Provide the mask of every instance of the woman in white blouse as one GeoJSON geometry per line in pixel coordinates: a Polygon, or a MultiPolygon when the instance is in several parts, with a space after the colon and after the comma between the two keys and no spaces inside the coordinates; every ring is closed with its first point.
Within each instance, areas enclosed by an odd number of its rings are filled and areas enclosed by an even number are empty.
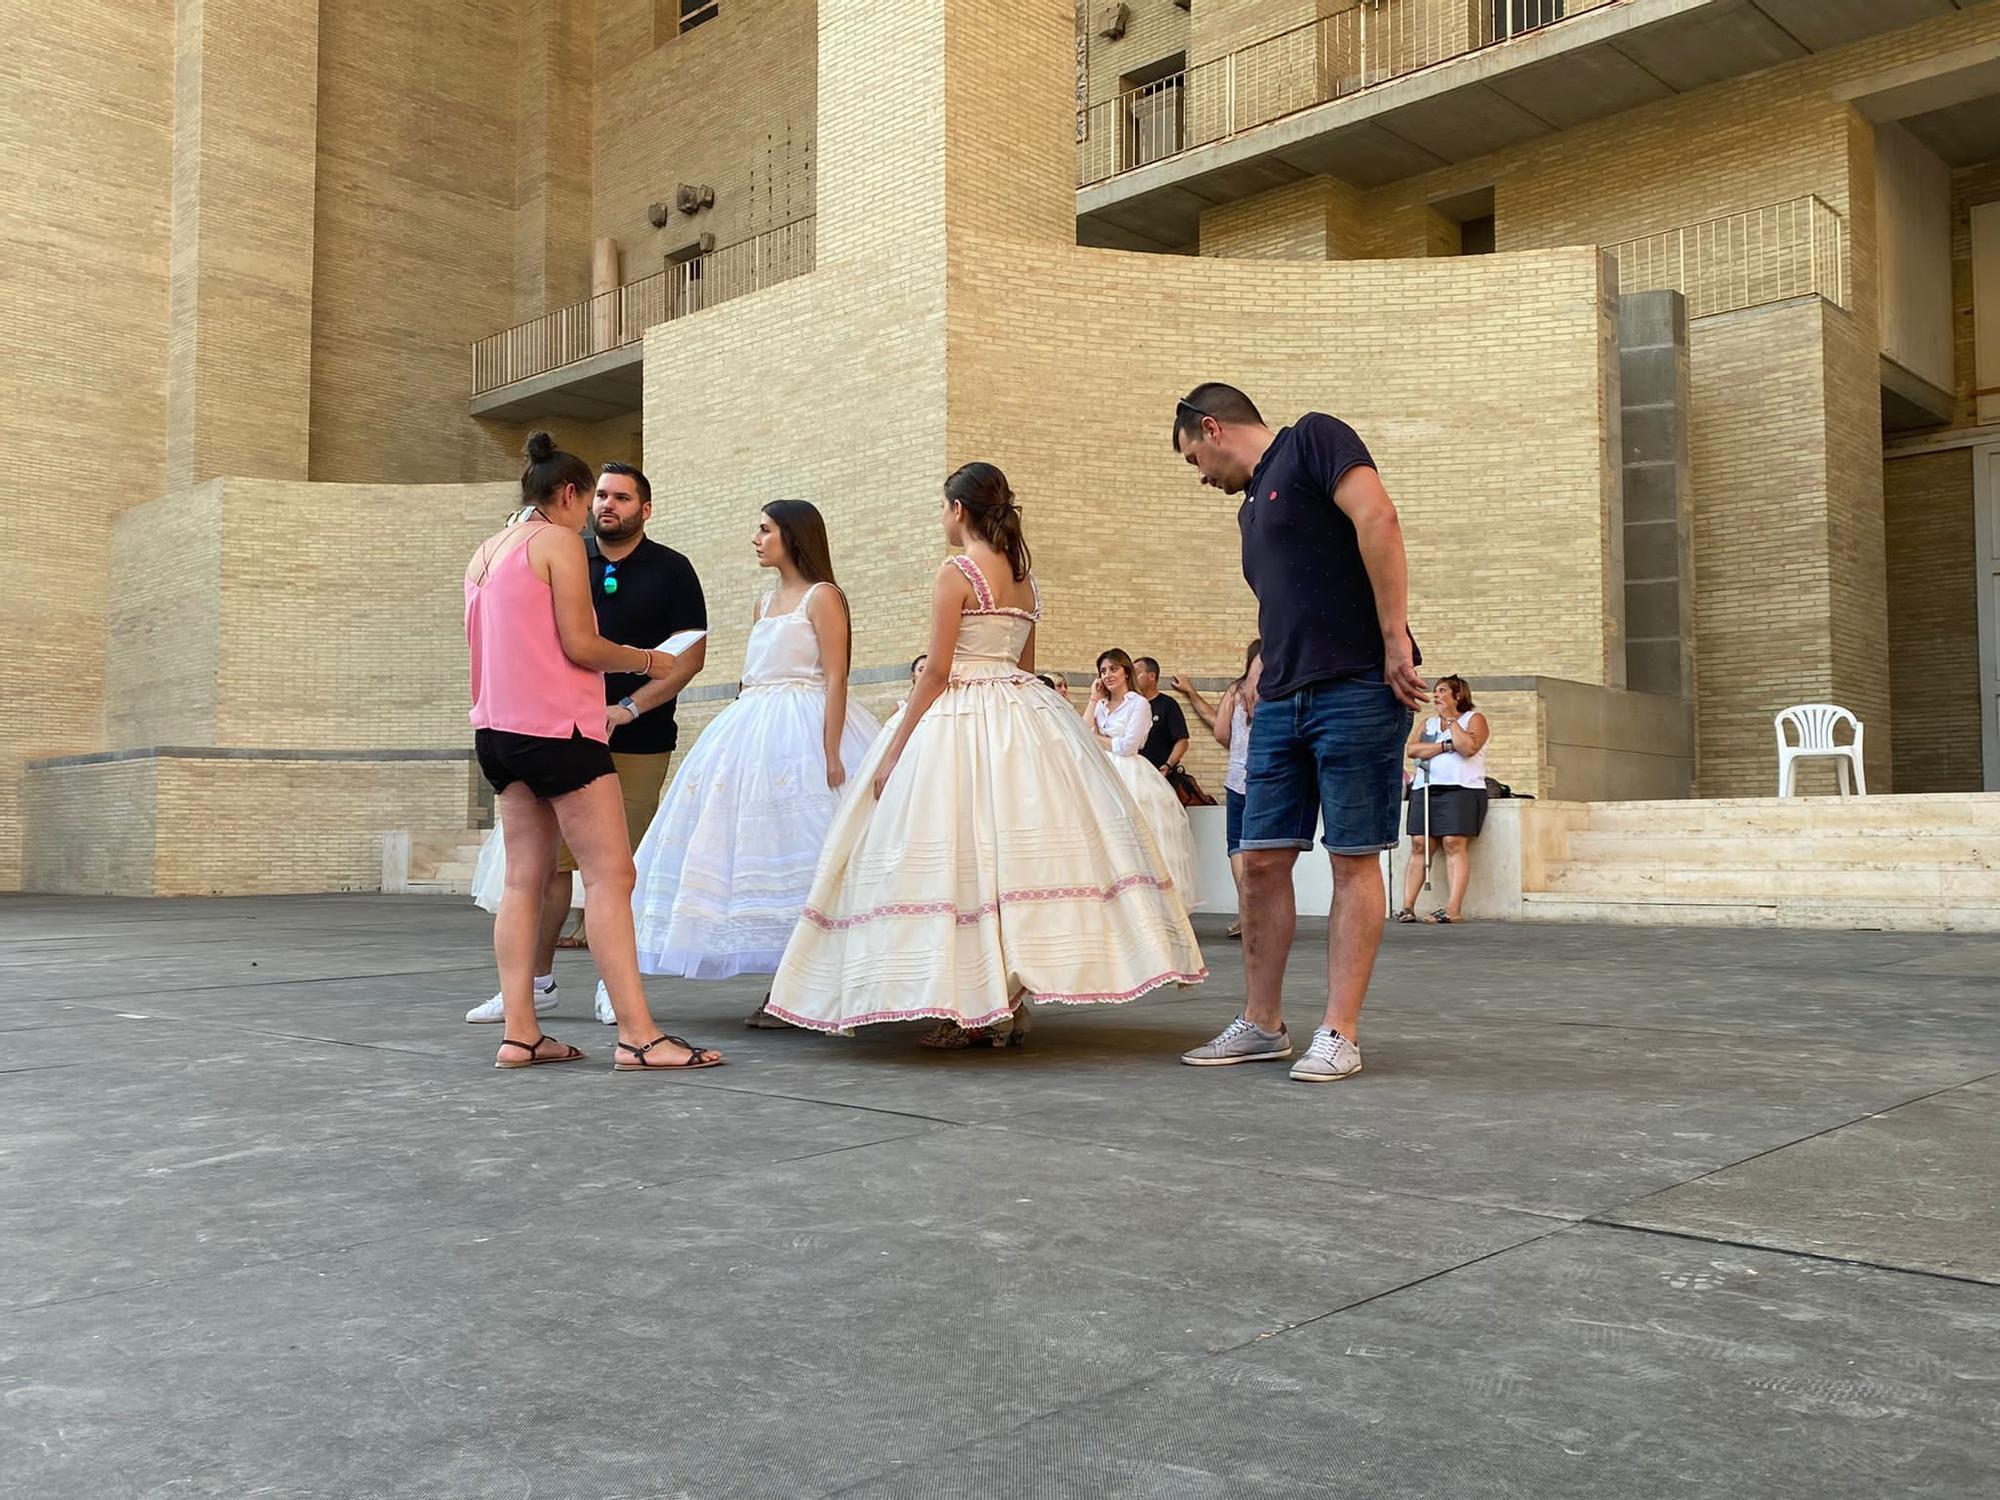
{"type": "Polygon", "coordinates": [[[1154,722],[1149,700],[1133,689],[1134,664],[1125,651],[1114,649],[1101,653],[1086,716],[1137,806],[1185,909],[1192,913],[1197,900],[1193,843],[1185,809],[1160,772],[1140,755],[1154,722]]]}
{"type": "Polygon", "coordinates": [[[1439,925],[1459,922],[1470,873],[1470,842],[1482,830],[1488,807],[1484,750],[1491,735],[1487,719],[1475,710],[1470,688],[1462,677],[1449,675],[1438,678],[1433,689],[1437,714],[1414,725],[1405,752],[1418,763],[1407,811],[1412,856],[1406,866],[1404,900],[1395,920],[1406,923],[1418,920],[1414,910],[1425,877],[1421,841],[1428,838],[1433,861],[1441,851],[1448,868],[1448,902],[1420,920],[1439,925]]]}

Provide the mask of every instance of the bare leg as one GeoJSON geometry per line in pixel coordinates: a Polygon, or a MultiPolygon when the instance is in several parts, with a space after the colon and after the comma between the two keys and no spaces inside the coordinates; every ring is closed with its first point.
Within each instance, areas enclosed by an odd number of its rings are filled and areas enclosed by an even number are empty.
{"type": "MultiPolygon", "coordinates": [[[[649,1012],[636,959],[636,946],[631,907],[635,873],[619,782],[615,776],[605,775],[553,803],[564,839],[575,854],[585,886],[586,909],[593,913],[590,951],[604,981],[616,1016],[619,1041],[634,1046],[647,1044],[662,1034],[649,1012]]],[[[672,1064],[687,1060],[687,1051],[668,1042],[647,1055],[657,1063],[672,1064]]]]}
{"type": "Polygon", "coordinates": [[[1421,894],[1423,876],[1422,837],[1412,837],[1409,842],[1409,854],[1405,869],[1403,897],[1400,908],[1414,911],[1421,894]]]}
{"type": "Polygon", "coordinates": [[[1443,839],[1449,874],[1449,891],[1446,909],[1447,914],[1454,922],[1460,919],[1470,873],[1469,840],[1466,836],[1447,836],[1443,839]]]}
{"type": "Polygon", "coordinates": [[[1237,854],[1229,857],[1229,863],[1237,898],[1237,918],[1232,930],[1240,935],[1243,926],[1245,906],[1243,871],[1243,854],[1240,850],[1237,854]]]}
{"type": "MultiPolygon", "coordinates": [[[[552,974],[557,941],[571,911],[572,877],[570,872],[551,870],[544,889],[537,942],[535,974],[552,974]]],[[[555,856],[551,848],[551,860],[555,856]]]]}
{"type": "Polygon", "coordinates": [[[545,872],[553,860],[557,836],[556,821],[548,805],[536,799],[524,784],[515,782],[497,796],[506,858],[505,884],[494,927],[494,946],[505,1016],[504,1037],[526,1043],[536,1042],[542,1035],[532,1001],[536,935],[545,887],[545,872]]]}
{"type": "Polygon", "coordinates": [[[1331,855],[1333,882],[1333,907],[1328,930],[1328,1004],[1324,1024],[1357,1043],[1358,1019],[1382,938],[1379,861],[1376,855],[1336,855],[1331,855]]]}
{"type": "Polygon", "coordinates": [[[1246,850],[1241,853],[1244,955],[1247,996],[1245,1011],[1247,1019],[1264,1031],[1275,1032],[1282,1024],[1283,983],[1286,965],[1296,929],[1296,904],[1292,873],[1298,850],[1246,850]]]}

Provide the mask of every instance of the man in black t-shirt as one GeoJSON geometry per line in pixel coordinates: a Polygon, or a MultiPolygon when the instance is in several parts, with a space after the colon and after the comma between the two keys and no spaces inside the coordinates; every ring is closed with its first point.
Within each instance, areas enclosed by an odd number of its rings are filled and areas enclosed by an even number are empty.
{"type": "MultiPolygon", "coordinates": [[[[699,580],[687,557],[645,536],[651,514],[651,489],[645,474],[632,465],[615,462],[604,465],[592,504],[592,536],[587,545],[597,629],[604,638],[627,645],[654,649],[678,631],[707,628],[705,601],[699,580]]],[[[654,680],[641,675],[604,675],[609,747],[620,784],[630,842],[635,851],[656,812],[678,736],[674,699],[705,663],[706,639],[677,656],[674,671],[654,680]]],[[[558,847],[556,869],[545,892],[534,982],[537,1013],[547,1013],[557,1006],[552,960],[571,906],[575,858],[565,843],[558,847]]],[[[467,1021],[500,1021],[504,1019],[498,996],[468,1011],[467,1021]]],[[[599,1020],[615,1025],[608,998],[600,982],[596,1007],[599,1020]]],[[[581,928],[574,945],[584,945],[581,928]]]]}
{"type": "Polygon", "coordinates": [[[1143,758],[1162,771],[1178,770],[1189,749],[1190,737],[1185,715],[1176,700],[1160,693],[1160,667],[1157,659],[1141,657],[1135,660],[1134,688],[1146,699],[1153,714],[1152,728],[1140,752],[1143,758]]]}
{"type": "Polygon", "coordinates": [[[1293,866],[1319,829],[1334,871],[1325,1020],[1290,1076],[1303,1082],[1337,1081],[1361,1071],[1357,1023],[1381,937],[1384,901],[1379,855],[1397,843],[1403,745],[1427,691],[1407,619],[1407,569],[1400,522],[1364,442],[1349,425],[1318,412],[1274,433],[1242,390],[1211,381],[1178,402],[1171,432],[1174,449],[1211,487],[1245,496],[1238,511],[1243,573],[1258,601],[1263,670],[1249,760],[1241,842],[1247,999],[1244,1012],[1213,1040],[1183,1055],[1198,1067],[1287,1058],[1293,1050],[1282,1016],[1283,978],[1296,927],[1293,866]]]}

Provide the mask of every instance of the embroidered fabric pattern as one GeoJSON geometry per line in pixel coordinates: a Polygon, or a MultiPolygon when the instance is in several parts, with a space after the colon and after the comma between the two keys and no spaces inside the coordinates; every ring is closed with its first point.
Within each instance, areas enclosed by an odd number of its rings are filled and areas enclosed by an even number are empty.
{"type": "MultiPolygon", "coordinates": [[[[929,1007],[881,1011],[839,1018],[835,1023],[803,1016],[773,1004],[768,1007],[773,1014],[802,1027],[819,1030],[904,1020],[951,1018],[968,1028],[994,1024],[1004,1020],[1011,1014],[1011,1006],[1004,1006],[976,1018],[961,1017],[947,1010],[929,1007]]],[[[1026,996],[1027,1002],[1049,1004],[1128,1003],[1168,984],[1192,984],[1205,982],[1209,974],[1205,967],[1195,971],[1171,971],[1154,976],[1129,990],[1113,993],[1067,994],[1032,992],[1026,996]]]]}
{"type": "Polygon", "coordinates": [[[1041,603],[1038,584],[1031,574],[1029,581],[1034,594],[1035,606],[1031,611],[997,605],[987,580],[977,564],[967,557],[957,556],[950,560],[967,580],[974,592],[976,608],[962,611],[962,615],[975,616],[1005,616],[1039,622],[1041,615],[1041,603]]]}
{"type": "Polygon", "coordinates": [[[1129,890],[1173,890],[1174,882],[1149,874],[1131,874],[1106,886],[1045,886],[1039,890],[1001,890],[999,899],[981,903],[968,910],[960,910],[957,902],[896,902],[847,916],[829,916],[814,906],[806,907],[806,920],[828,932],[838,932],[875,922],[886,916],[944,916],[948,911],[963,929],[1000,914],[1000,908],[1021,902],[1111,902],[1129,890]]]}

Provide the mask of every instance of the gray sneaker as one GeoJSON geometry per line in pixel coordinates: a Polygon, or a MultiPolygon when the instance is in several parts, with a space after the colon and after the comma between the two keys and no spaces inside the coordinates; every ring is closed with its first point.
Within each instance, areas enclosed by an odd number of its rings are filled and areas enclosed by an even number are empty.
{"type": "Polygon", "coordinates": [[[1214,1039],[1183,1054],[1180,1061],[1192,1066],[1219,1066],[1258,1061],[1281,1060],[1291,1056],[1293,1048],[1287,1032],[1282,1025],[1277,1032],[1266,1032],[1239,1015],[1214,1039]]]}
{"type": "Polygon", "coordinates": [[[1290,1071],[1290,1077],[1297,1081],[1319,1082],[1336,1081],[1356,1075],[1362,1070],[1362,1056],[1357,1046],[1338,1032],[1326,1027],[1316,1029],[1307,1052],[1290,1071]]]}

